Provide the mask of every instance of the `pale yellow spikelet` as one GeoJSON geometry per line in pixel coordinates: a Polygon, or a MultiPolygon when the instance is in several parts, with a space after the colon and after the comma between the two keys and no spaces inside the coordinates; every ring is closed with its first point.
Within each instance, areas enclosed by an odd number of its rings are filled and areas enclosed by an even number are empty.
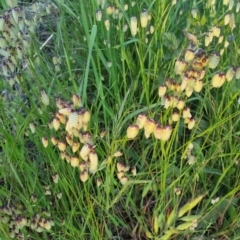
{"type": "Polygon", "coordinates": [[[154,119],[147,118],[147,119],[144,125],[144,134],[146,138],[149,138],[152,133],[153,133],[155,128],[156,128],[156,121],[155,123],[154,119]]]}
{"type": "Polygon", "coordinates": [[[93,147],[89,144],[84,144],[80,151],[80,157],[84,160],[86,161],[87,160],[89,155],[92,148],[93,147]]]}
{"type": "Polygon", "coordinates": [[[140,23],[142,28],[146,28],[148,24],[148,12],[147,11],[143,11],[142,13],[141,11],[140,18],[140,23]]]}
{"type": "Polygon", "coordinates": [[[98,165],[98,156],[96,152],[90,152],[89,157],[89,172],[93,174],[97,171],[98,165]]]}
{"type": "Polygon", "coordinates": [[[101,21],[102,17],[102,11],[101,10],[97,10],[96,13],[96,19],[97,21],[101,21]]]}
{"type": "Polygon", "coordinates": [[[167,86],[165,85],[161,85],[160,87],[159,85],[158,92],[159,97],[163,97],[166,93],[167,89],[167,86]]]}
{"type": "Polygon", "coordinates": [[[76,128],[76,127],[78,123],[78,113],[74,111],[75,112],[71,112],[68,117],[68,121],[66,125],[66,129],[69,128],[76,128]]]}
{"type": "Polygon", "coordinates": [[[130,22],[130,26],[131,34],[134,38],[137,33],[138,28],[137,27],[137,18],[138,17],[134,16],[132,18],[131,16],[130,22]]]}
{"type": "Polygon", "coordinates": [[[58,118],[60,122],[60,123],[65,124],[66,124],[66,116],[58,112],[55,113],[56,118],[58,118]]]}
{"type": "Polygon", "coordinates": [[[194,88],[195,93],[196,92],[200,92],[202,90],[203,86],[203,81],[201,80],[197,80],[195,85],[194,88]]]}
{"type": "Polygon", "coordinates": [[[53,128],[57,131],[60,127],[60,120],[58,118],[54,118],[52,122],[53,126],[53,128]]]}
{"type": "Polygon", "coordinates": [[[127,181],[128,183],[128,178],[126,176],[122,176],[120,180],[120,182],[122,185],[126,185],[127,181]]]}
{"type": "Polygon", "coordinates": [[[58,141],[57,145],[59,150],[62,152],[64,152],[66,149],[66,143],[62,141],[58,141]]]}
{"type": "Polygon", "coordinates": [[[48,138],[46,137],[42,137],[42,142],[44,147],[46,148],[48,145],[48,138]]]}
{"type": "Polygon", "coordinates": [[[211,82],[212,86],[212,87],[216,88],[220,88],[224,83],[226,79],[226,74],[222,72],[218,72],[220,73],[216,73],[213,77],[211,82]]]}
{"type": "Polygon", "coordinates": [[[80,162],[79,165],[79,170],[82,172],[87,169],[88,165],[87,166],[87,162],[83,161],[84,162],[80,162]]]}
{"type": "Polygon", "coordinates": [[[178,110],[182,110],[185,106],[185,101],[180,99],[180,101],[179,99],[176,106],[178,110]]]}
{"type": "Polygon", "coordinates": [[[84,171],[80,173],[80,179],[82,182],[86,182],[88,180],[89,176],[88,172],[89,171],[85,170],[84,171]]]}
{"type": "Polygon", "coordinates": [[[171,118],[173,122],[178,122],[180,120],[180,116],[179,112],[174,111],[171,118]]]}
{"type": "Polygon", "coordinates": [[[127,131],[127,138],[130,139],[134,139],[137,135],[139,131],[139,129],[138,125],[132,124],[128,126],[127,131]]]}
{"type": "Polygon", "coordinates": [[[136,125],[138,125],[139,129],[142,129],[144,126],[147,120],[147,118],[146,114],[142,113],[140,114],[139,114],[136,121],[136,125]]]}
{"type": "Polygon", "coordinates": [[[189,63],[192,62],[195,56],[194,50],[190,49],[187,49],[184,56],[184,60],[189,63]]]}
{"type": "Polygon", "coordinates": [[[43,104],[47,106],[48,104],[49,106],[49,101],[50,103],[48,95],[46,94],[45,90],[42,90],[41,93],[41,100],[43,104]]]}
{"type": "Polygon", "coordinates": [[[74,107],[82,107],[82,102],[81,97],[75,94],[72,96],[72,100],[74,107]]]}
{"type": "Polygon", "coordinates": [[[78,167],[80,162],[79,157],[78,157],[74,156],[76,157],[71,157],[70,163],[72,167],[78,167]]]}
{"type": "Polygon", "coordinates": [[[125,165],[123,163],[119,162],[117,164],[117,168],[118,172],[122,172],[121,171],[125,172],[125,165]]]}
{"type": "Polygon", "coordinates": [[[74,153],[78,151],[80,147],[80,143],[78,142],[74,142],[72,146],[72,152],[74,153]]]}
{"type": "Polygon", "coordinates": [[[64,115],[69,116],[72,111],[72,108],[70,107],[66,107],[61,109],[60,108],[59,113],[60,113],[64,115]]]}
{"type": "Polygon", "coordinates": [[[186,69],[188,65],[189,64],[185,61],[181,60],[177,60],[175,63],[175,67],[174,70],[176,75],[180,75],[183,74],[183,73],[186,69]]]}
{"type": "Polygon", "coordinates": [[[69,146],[72,146],[73,144],[73,140],[71,136],[70,135],[66,135],[66,139],[65,137],[67,143],[68,143],[69,146]]]}
{"type": "Polygon", "coordinates": [[[232,80],[234,77],[236,73],[236,68],[232,66],[227,70],[226,75],[226,79],[228,82],[232,80]]]}
{"type": "Polygon", "coordinates": [[[191,117],[190,108],[189,107],[185,107],[183,110],[183,111],[182,115],[183,113],[182,117],[185,119],[186,118],[190,118],[191,117]]]}
{"type": "Polygon", "coordinates": [[[124,176],[125,172],[123,171],[118,171],[117,174],[117,176],[119,180],[124,176]]]}
{"type": "Polygon", "coordinates": [[[193,129],[193,128],[195,125],[195,119],[191,118],[190,120],[189,118],[188,124],[188,128],[189,130],[193,129]]]}
{"type": "Polygon", "coordinates": [[[57,145],[58,141],[59,140],[55,137],[51,137],[51,141],[54,146],[57,145]]]}

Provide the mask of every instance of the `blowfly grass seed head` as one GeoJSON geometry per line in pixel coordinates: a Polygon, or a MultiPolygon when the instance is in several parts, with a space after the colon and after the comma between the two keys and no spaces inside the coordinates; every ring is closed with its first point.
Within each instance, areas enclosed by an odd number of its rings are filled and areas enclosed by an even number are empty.
{"type": "Polygon", "coordinates": [[[107,32],[108,31],[110,30],[110,20],[108,19],[107,18],[104,22],[107,32]]]}
{"type": "Polygon", "coordinates": [[[80,147],[80,143],[78,142],[74,142],[72,146],[72,152],[74,153],[78,151],[80,147]]]}
{"type": "Polygon", "coordinates": [[[146,28],[148,24],[148,12],[147,11],[143,11],[142,13],[141,11],[140,18],[140,23],[142,28],[146,28]]]}
{"type": "Polygon", "coordinates": [[[208,61],[208,67],[212,69],[215,69],[218,65],[220,61],[220,55],[218,53],[214,52],[210,54],[208,61]]]}
{"type": "Polygon", "coordinates": [[[194,91],[197,92],[197,93],[201,91],[203,87],[203,81],[201,80],[197,80],[194,87],[194,91]]]}
{"type": "Polygon", "coordinates": [[[115,11],[115,7],[113,5],[109,5],[106,9],[107,16],[108,15],[112,15],[114,12],[115,11]]]}
{"type": "Polygon", "coordinates": [[[230,14],[226,14],[224,17],[224,25],[228,25],[230,21],[230,14]]]}
{"type": "Polygon", "coordinates": [[[185,61],[181,60],[177,60],[176,59],[175,66],[174,70],[176,75],[182,75],[183,73],[186,69],[188,65],[189,64],[185,61]]]}
{"type": "Polygon", "coordinates": [[[66,124],[66,119],[65,115],[62,114],[58,112],[56,112],[55,115],[56,118],[59,119],[60,123],[65,124],[66,124]]]}
{"type": "Polygon", "coordinates": [[[43,91],[42,89],[41,94],[41,99],[42,103],[46,106],[49,105],[49,98],[44,89],[43,91]]]}
{"type": "Polygon", "coordinates": [[[128,178],[126,176],[122,176],[120,180],[120,182],[122,185],[126,185],[127,181],[128,183],[128,178]]]}
{"type": "Polygon", "coordinates": [[[189,118],[191,117],[190,108],[188,107],[186,107],[183,109],[182,116],[184,119],[189,118]]]}
{"type": "Polygon", "coordinates": [[[240,9],[240,2],[238,0],[236,7],[236,13],[238,13],[240,9]]]}
{"type": "Polygon", "coordinates": [[[58,141],[57,145],[59,150],[62,152],[64,152],[66,149],[66,143],[62,141],[58,141]]]}
{"type": "Polygon", "coordinates": [[[113,157],[119,157],[123,155],[123,152],[118,150],[119,151],[116,151],[113,155],[113,157]]]}
{"type": "Polygon", "coordinates": [[[235,77],[237,80],[240,79],[240,65],[238,68],[237,66],[235,77]]]}
{"type": "Polygon", "coordinates": [[[97,178],[97,187],[100,187],[102,184],[102,182],[101,178],[97,178]]]}
{"type": "Polygon", "coordinates": [[[53,127],[55,130],[56,132],[60,127],[60,120],[59,119],[55,117],[52,122],[53,126],[53,127]]]}
{"type": "Polygon", "coordinates": [[[148,118],[147,119],[144,125],[144,134],[146,138],[149,138],[152,133],[153,133],[155,128],[156,128],[156,121],[155,123],[154,119],[148,118]]]}
{"type": "Polygon", "coordinates": [[[48,138],[46,137],[42,137],[42,142],[44,147],[46,148],[48,145],[48,138]]]}
{"type": "Polygon", "coordinates": [[[221,32],[221,28],[218,26],[214,26],[212,27],[213,35],[214,36],[216,37],[219,38],[221,32]]]}
{"type": "Polygon", "coordinates": [[[51,141],[54,146],[57,145],[58,141],[59,140],[55,137],[51,137],[51,141]]]}
{"type": "Polygon", "coordinates": [[[130,20],[130,28],[132,37],[135,37],[137,33],[138,29],[137,24],[137,17],[136,16],[132,16],[130,20]]]}
{"type": "Polygon", "coordinates": [[[85,169],[86,171],[88,166],[87,163],[88,162],[83,161],[84,162],[80,162],[78,168],[79,166],[79,169],[82,173],[85,169]]]}
{"type": "Polygon", "coordinates": [[[92,148],[93,147],[89,144],[84,144],[80,151],[80,153],[79,153],[81,158],[85,161],[87,161],[89,155],[92,148]]]}
{"type": "Polygon", "coordinates": [[[195,119],[191,118],[190,120],[189,118],[188,127],[189,130],[193,129],[194,125],[195,127],[195,119]]]}
{"type": "Polygon", "coordinates": [[[232,80],[234,77],[236,73],[236,68],[233,66],[232,66],[227,70],[226,75],[226,79],[228,82],[232,80]]]}
{"type": "Polygon", "coordinates": [[[59,112],[61,114],[66,115],[64,116],[69,116],[72,111],[72,108],[68,106],[65,105],[64,102],[62,102],[64,105],[63,104],[64,108],[59,109],[58,113],[59,112]]]}
{"type": "Polygon", "coordinates": [[[194,50],[190,49],[187,49],[184,56],[184,60],[188,63],[192,62],[195,56],[194,50]]]}
{"type": "Polygon", "coordinates": [[[75,94],[73,94],[71,100],[72,98],[73,106],[76,107],[82,107],[82,104],[81,97],[75,94]]]}
{"type": "Polygon", "coordinates": [[[78,113],[74,111],[70,113],[68,117],[68,120],[66,124],[66,131],[70,130],[68,129],[76,128],[78,124],[79,119],[78,114],[78,113]]]}
{"type": "Polygon", "coordinates": [[[96,152],[92,151],[91,151],[89,155],[89,172],[93,174],[97,171],[98,165],[98,156],[96,152]]]}
{"type": "Polygon", "coordinates": [[[79,157],[78,157],[74,156],[76,157],[71,157],[70,163],[72,167],[78,167],[80,162],[79,157]]]}
{"type": "Polygon", "coordinates": [[[147,120],[147,118],[146,114],[142,113],[140,113],[137,118],[136,123],[137,126],[138,124],[139,129],[142,129],[144,126],[147,120]]]}
{"type": "Polygon", "coordinates": [[[159,97],[163,97],[166,93],[167,89],[167,86],[165,85],[161,85],[160,87],[159,85],[158,92],[159,97]]]}
{"type": "Polygon", "coordinates": [[[56,173],[55,172],[52,176],[52,179],[55,184],[57,184],[59,179],[59,175],[56,173]]]}
{"type": "Polygon", "coordinates": [[[96,19],[97,21],[101,21],[102,17],[102,11],[101,10],[97,10],[96,13],[96,19]]]}
{"type": "Polygon", "coordinates": [[[205,47],[208,47],[211,42],[211,40],[209,34],[206,34],[205,37],[205,47]]]}
{"type": "Polygon", "coordinates": [[[80,175],[80,179],[82,182],[86,182],[88,180],[89,176],[89,175],[87,170],[85,170],[81,172],[80,175]]]}
{"type": "Polygon", "coordinates": [[[132,124],[128,126],[127,131],[127,138],[130,139],[134,139],[137,135],[139,131],[139,126],[134,124],[132,124]]]}
{"type": "Polygon", "coordinates": [[[34,134],[36,132],[36,128],[34,123],[30,123],[29,126],[30,129],[32,134],[34,134]]]}
{"type": "Polygon", "coordinates": [[[180,120],[180,116],[179,112],[175,111],[174,111],[172,115],[172,118],[171,118],[173,122],[178,122],[180,120]]]}
{"type": "Polygon", "coordinates": [[[218,72],[220,73],[216,73],[213,77],[211,82],[212,86],[212,87],[216,88],[220,88],[224,83],[226,79],[226,74],[222,72],[218,72]]]}

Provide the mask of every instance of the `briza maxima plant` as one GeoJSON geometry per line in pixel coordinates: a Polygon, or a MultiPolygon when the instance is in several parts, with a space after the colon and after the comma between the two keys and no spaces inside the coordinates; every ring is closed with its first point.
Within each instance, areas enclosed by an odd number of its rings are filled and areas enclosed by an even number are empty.
{"type": "MultiPolygon", "coordinates": [[[[92,135],[88,131],[88,124],[91,118],[90,112],[82,106],[81,98],[77,95],[73,94],[71,103],[59,98],[56,99],[55,103],[58,109],[58,111],[54,114],[55,116],[49,124],[49,128],[53,130],[53,135],[55,131],[57,134],[58,132],[57,136],[49,136],[51,137],[43,136],[42,141],[44,148],[49,147],[49,139],[53,146],[58,147],[60,158],[64,160],[68,163],[74,168],[78,168],[80,171],[79,177],[82,182],[86,182],[91,174],[97,173],[98,167],[98,156],[96,152],[96,145],[95,147],[92,135]]],[[[42,91],[42,101],[44,105],[48,105],[50,101],[44,91],[42,91]]]]}
{"type": "MultiPolygon", "coordinates": [[[[164,109],[173,109],[173,113],[169,117],[169,125],[163,125],[148,117],[144,114],[139,114],[135,124],[128,125],[127,132],[127,138],[132,139],[136,138],[141,129],[144,129],[144,137],[149,138],[152,133],[155,138],[166,142],[171,136],[173,126],[170,125],[179,121],[182,116],[183,120],[189,130],[193,129],[196,122],[191,113],[190,108],[186,106],[186,100],[191,97],[193,93],[197,94],[201,92],[204,86],[209,83],[204,81],[207,68],[212,70],[216,69],[220,62],[220,53],[212,52],[209,56],[204,49],[196,47],[195,43],[190,43],[183,56],[183,58],[176,60],[174,70],[175,74],[175,78],[167,78],[163,84],[158,89],[158,94],[164,109]]],[[[212,75],[211,86],[214,88],[220,88],[226,81],[230,82],[236,75],[236,80],[239,76],[239,70],[232,66],[228,68],[227,73],[221,72],[223,71],[216,72],[212,75]]],[[[212,37],[220,37],[220,27],[214,26],[211,31],[212,37]]],[[[188,33],[185,29],[185,35],[188,33]]]]}
{"type": "MultiPolygon", "coordinates": [[[[8,9],[3,12],[0,16],[0,49],[1,67],[2,71],[1,75],[5,78],[7,83],[12,86],[17,82],[21,81],[20,75],[21,71],[26,71],[31,63],[29,60],[30,51],[32,42],[32,37],[36,32],[37,28],[40,24],[40,19],[53,13],[59,11],[56,5],[50,1],[46,1],[43,3],[34,3],[30,5],[26,6],[20,5],[17,0],[6,0],[6,4],[8,9]]],[[[36,54],[35,56],[36,62],[37,60],[36,54]]]]}

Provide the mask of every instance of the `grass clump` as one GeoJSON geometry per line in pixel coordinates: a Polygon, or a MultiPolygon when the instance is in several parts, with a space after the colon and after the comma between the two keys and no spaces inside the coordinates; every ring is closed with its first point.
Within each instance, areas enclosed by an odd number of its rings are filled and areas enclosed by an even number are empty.
{"type": "Polygon", "coordinates": [[[2,17],[4,29],[0,29],[2,38],[1,53],[2,80],[0,84],[1,91],[0,170],[0,221],[0,235],[2,239],[158,239],[238,239],[239,231],[239,104],[239,33],[236,27],[240,20],[238,15],[240,4],[234,1],[170,1],[67,1],[24,3],[8,0],[2,4],[2,17]],[[17,10],[25,14],[19,22],[15,20],[17,10]],[[13,33],[8,36],[5,27],[9,26],[13,33]]]}

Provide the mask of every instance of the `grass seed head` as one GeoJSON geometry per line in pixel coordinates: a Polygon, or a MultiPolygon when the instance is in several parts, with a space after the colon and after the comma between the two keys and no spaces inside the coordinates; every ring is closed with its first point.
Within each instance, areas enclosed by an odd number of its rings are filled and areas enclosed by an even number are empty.
{"type": "Polygon", "coordinates": [[[47,106],[49,105],[49,98],[44,89],[43,91],[42,89],[41,94],[41,100],[44,105],[47,106]]]}
{"type": "Polygon", "coordinates": [[[56,173],[55,172],[52,176],[52,179],[55,184],[57,184],[59,179],[59,175],[56,173]]]}
{"type": "Polygon", "coordinates": [[[97,10],[96,13],[96,19],[97,21],[101,21],[102,17],[102,11],[101,10],[97,10]]]}
{"type": "Polygon", "coordinates": [[[130,139],[134,139],[137,135],[139,131],[139,129],[138,125],[132,124],[128,126],[127,131],[127,138],[130,139]]]}
{"type": "Polygon", "coordinates": [[[44,147],[46,148],[48,145],[48,138],[44,137],[42,137],[42,142],[44,147]]]}
{"type": "Polygon", "coordinates": [[[137,118],[136,123],[137,126],[138,124],[139,129],[142,129],[144,126],[147,120],[147,118],[146,114],[142,113],[140,113],[137,118]]]}
{"type": "Polygon", "coordinates": [[[142,13],[141,11],[140,18],[140,23],[142,28],[146,28],[148,24],[148,12],[147,11],[143,11],[142,13]]]}
{"type": "Polygon", "coordinates": [[[220,88],[224,83],[226,79],[226,74],[222,72],[218,72],[220,73],[216,73],[213,77],[211,82],[212,86],[212,87],[216,88],[220,88]]]}
{"type": "Polygon", "coordinates": [[[130,20],[130,28],[132,37],[135,37],[137,33],[138,29],[137,24],[137,17],[136,16],[132,16],[130,20]]]}
{"type": "Polygon", "coordinates": [[[66,143],[62,141],[58,141],[57,145],[59,150],[62,152],[64,152],[65,151],[67,146],[66,147],[66,143]]]}
{"type": "Polygon", "coordinates": [[[78,167],[80,162],[79,157],[78,157],[74,156],[76,157],[71,157],[70,163],[72,167],[78,167]]]}
{"type": "Polygon", "coordinates": [[[88,180],[89,176],[88,171],[85,169],[84,171],[80,173],[80,179],[82,182],[86,182],[88,180]]]}
{"type": "Polygon", "coordinates": [[[147,118],[147,119],[144,125],[144,134],[146,138],[149,138],[152,133],[153,133],[155,128],[156,128],[156,121],[155,123],[154,119],[147,118]]]}

